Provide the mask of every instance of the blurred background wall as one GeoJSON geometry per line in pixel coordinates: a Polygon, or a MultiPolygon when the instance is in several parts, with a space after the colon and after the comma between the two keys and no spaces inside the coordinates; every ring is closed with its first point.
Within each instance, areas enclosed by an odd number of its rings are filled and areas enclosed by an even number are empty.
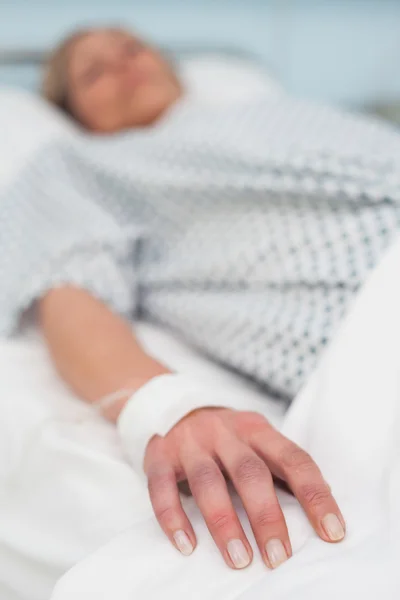
{"type": "MultiPolygon", "coordinates": [[[[67,31],[78,24],[121,23],[132,26],[162,44],[235,46],[255,53],[272,68],[290,91],[300,95],[350,105],[366,105],[395,102],[400,99],[400,0],[64,0],[0,0],[0,49],[14,48],[47,48],[56,41],[67,31]]],[[[10,73],[10,79],[18,77],[15,72],[10,73]]]]}

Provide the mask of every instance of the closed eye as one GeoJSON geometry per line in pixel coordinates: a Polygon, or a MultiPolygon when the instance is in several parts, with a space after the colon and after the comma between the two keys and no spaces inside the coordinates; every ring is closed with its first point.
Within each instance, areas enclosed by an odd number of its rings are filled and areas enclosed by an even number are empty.
{"type": "Polygon", "coordinates": [[[81,76],[81,80],[83,84],[87,85],[91,85],[95,83],[101,76],[105,74],[106,69],[104,64],[100,62],[93,63],[84,70],[81,76]]]}
{"type": "Polygon", "coordinates": [[[130,40],[124,44],[124,53],[130,56],[135,56],[145,49],[145,45],[140,42],[136,40],[130,40]]]}

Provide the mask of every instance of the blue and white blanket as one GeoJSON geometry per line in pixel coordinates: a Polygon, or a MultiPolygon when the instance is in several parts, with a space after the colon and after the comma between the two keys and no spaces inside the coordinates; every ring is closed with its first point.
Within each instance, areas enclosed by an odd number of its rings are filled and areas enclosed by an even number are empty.
{"type": "MultiPolygon", "coordinates": [[[[153,128],[107,137],[93,137],[77,131],[43,137],[41,142],[22,152],[23,158],[0,188],[0,335],[11,335],[18,327],[21,313],[50,288],[65,284],[83,287],[107,303],[114,310],[132,319],[139,314],[171,328],[210,356],[252,378],[290,400],[309,375],[359,287],[397,233],[400,223],[400,134],[384,124],[281,96],[250,103],[215,108],[184,100],[153,128]]],[[[4,120],[5,137],[11,148],[16,124],[4,120]]]]}

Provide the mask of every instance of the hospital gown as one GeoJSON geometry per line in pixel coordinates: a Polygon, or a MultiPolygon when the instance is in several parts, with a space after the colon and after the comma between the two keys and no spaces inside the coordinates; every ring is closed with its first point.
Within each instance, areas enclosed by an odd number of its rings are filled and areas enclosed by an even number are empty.
{"type": "Polygon", "coordinates": [[[140,316],[168,328],[217,361],[249,377],[283,399],[291,400],[310,374],[361,284],[394,238],[400,225],[400,133],[383,123],[281,96],[261,101],[218,108],[182,100],[155,126],[111,136],[91,136],[85,133],[51,143],[30,157],[0,196],[0,334],[12,335],[18,328],[22,312],[50,288],[66,284],[84,288],[131,321],[140,316]]]}

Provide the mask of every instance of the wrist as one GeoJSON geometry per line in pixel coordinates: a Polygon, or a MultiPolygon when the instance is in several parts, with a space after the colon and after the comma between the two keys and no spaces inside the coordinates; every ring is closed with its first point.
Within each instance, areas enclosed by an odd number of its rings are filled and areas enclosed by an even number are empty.
{"type": "MultiPolygon", "coordinates": [[[[236,408],[233,404],[230,395],[215,389],[214,385],[205,385],[202,380],[189,375],[177,374],[169,374],[155,378],[132,395],[121,412],[117,423],[117,427],[125,454],[137,473],[144,476],[143,463],[148,442],[154,435],[165,436],[185,417],[201,409],[205,410],[212,407],[216,409],[236,408]]],[[[243,406],[246,402],[246,397],[239,403],[243,406]]]]}
{"type": "Polygon", "coordinates": [[[155,378],[161,375],[171,374],[171,371],[161,365],[155,365],[153,364],[151,369],[148,370],[145,375],[136,376],[131,378],[122,386],[116,390],[102,398],[96,403],[101,414],[103,416],[112,423],[116,423],[120,414],[131,397],[154,378],[155,378]]]}

